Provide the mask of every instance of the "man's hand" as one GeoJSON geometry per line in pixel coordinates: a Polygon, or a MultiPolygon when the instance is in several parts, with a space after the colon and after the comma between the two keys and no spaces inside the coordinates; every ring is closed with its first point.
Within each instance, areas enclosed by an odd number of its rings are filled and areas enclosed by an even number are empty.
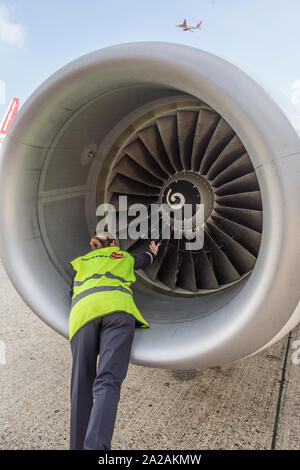
{"type": "Polygon", "coordinates": [[[156,256],[158,252],[159,247],[161,244],[161,242],[157,244],[152,240],[149,246],[150,249],[152,253],[156,256]]]}

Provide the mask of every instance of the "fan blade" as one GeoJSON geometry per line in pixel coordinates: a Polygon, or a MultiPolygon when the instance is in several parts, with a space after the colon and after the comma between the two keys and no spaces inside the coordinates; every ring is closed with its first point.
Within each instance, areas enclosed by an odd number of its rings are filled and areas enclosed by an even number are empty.
{"type": "Polygon", "coordinates": [[[218,206],[220,207],[215,207],[215,211],[223,217],[236,222],[240,224],[250,228],[258,232],[262,232],[262,211],[258,211],[250,209],[234,208],[235,207],[218,206]]]}
{"type": "Polygon", "coordinates": [[[138,133],[139,137],[142,141],[145,146],[157,163],[165,173],[167,176],[174,173],[174,170],[170,162],[162,142],[158,131],[157,126],[152,126],[143,130],[138,133]]]}
{"type": "Polygon", "coordinates": [[[211,236],[219,245],[223,245],[222,248],[226,255],[238,272],[242,275],[251,271],[255,263],[256,259],[252,254],[236,241],[217,227],[209,222],[207,222],[208,231],[211,236]]]}
{"type": "Polygon", "coordinates": [[[160,268],[157,278],[163,283],[172,289],[175,289],[176,281],[177,277],[178,255],[178,240],[173,239],[169,241],[166,251],[165,250],[163,261],[160,268]]]}
{"type": "Polygon", "coordinates": [[[203,249],[194,255],[195,265],[195,269],[197,288],[202,289],[210,290],[217,289],[219,286],[218,282],[211,264],[204,250],[203,249]]]}
{"type": "Polygon", "coordinates": [[[256,191],[259,190],[259,186],[255,172],[252,172],[240,177],[225,184],[215,189],[215,194],[219,196],[227,195],[237,193],[256,191]]]}
{"type": "Polygon", "coordinates": [[[138,164],[144,168],[156,177],[164,181],[168,176],[161,168],[156,161],[148,151],[140,139],[137,139],[131,143],[124,148],[124,152],[128,155],[138,164]]]}
{"type": "Polygon", "coordinates": [[[201,109],[199,113],[197,122],[193,144],[192,154],[191,161],[191,167],[194,171],[198,171],[204,154],[213,134],[220,119],[220,116],[216,113],[205,109],[201,109]]]}
{"type": "Polygon", "coordinates": [[[181,262],[179,268],[177,278],[177,285],[184,289],[193,291],[197,291],[196,279],[194,263],[194,260],[190,251],[183,253],[181,262]]]}
{"type": "Polygon", "coordinates": [[[198,116],[198,112],[192,111],[178,111],[177,114],[178,141],[180,153],[180,158],[182,165],[183,169],[189,170],[191,167],[191,160],[193,144],[194,137],[198,116]]]}
{"type": "Polygon", "coordinates": [[[202,174],[206,174],[211,166],[223,150],[235,135],[233,130],[225,120],[221,118],[214,132],[208,145],[201,163],[200,167],[200,171],[202,174]]]}
{"type": "Polygon", "coordinates": [[[216,198],[216,202],[218,205],[222,205],[240,208],[259,210],[262,210],[262,204],[261,195],[260,191],[251,191],[253,192],[238,193],[229,195],[221,196],[216,198]]]}
{"type": "Polygon", "coordinates": [[[116,171],[118,173],[140,182],[149,186],[153,186],[159,188],[163,185],[163,180],[157,178],[150,173],[142,167],[129,157],[125,154],[119,161],[114,168],[116,171]]]}
{"type": "Polygon", "coordinates": [[[216,226],[247,249],[251,253],[257,258],[261,240],[261,235],[260,233],[249,228],[232,221],[223,217],[213,215],[212,219],[216,226]]]}
{"type": "Polygon", "coordinates": [[[213,270],[217,279],[219,284],[224,284],[231,283],[239,279],[241,276],[221,249],[215,242],[207,231],[205,234],[207,246],[211,256],[213,270]]]}
{"type": "Polygon", "coordinates": [[[207,179],[212,180],[228,166],[233,162],[239,158],[245,153],[245,149],[239,138],[235,135],[226,146],[215,161],[211,166],[207,174],[207,179]]]}
{"type": "Polygon", "coordinates": [[[176,116],[168,116],[163,118],[157,119],[156,123],[164,146],[170,161],[175,171],[181,171],[183,168],[180,159],[180,154],[178,144],[178,140],[177,123],[176,116]]]}
{"type": "Polygon", "coordinates": [[[249,173],[253,172],[253,166],[251,161],[247,153],[246,153],[238,159],[233,162],[217,175],[212,182],[213,186],[220,186],[237,178],[249,173]]]}
{"type": "Polygon", "coordinates": [[[157,198],[159,195],[159,189],[156,187],[146,185],[143,183],[138,182],[131,178],[118,174],[116,174],[111,183],[108,189],[112,192],[135,195],[153,196],[157,195],[157,198]]]}

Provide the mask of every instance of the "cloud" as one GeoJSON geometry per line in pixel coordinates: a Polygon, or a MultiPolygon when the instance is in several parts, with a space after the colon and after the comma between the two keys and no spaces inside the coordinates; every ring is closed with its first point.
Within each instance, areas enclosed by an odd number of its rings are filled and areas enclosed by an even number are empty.
{"type": "Polygon", "coordinates": [[[20,47],[24,44],[24,30],[22,25],[13,23],[10,17],[10,12],[5,4],[0,4],[0,43],[3,43],[20,47]]]}
{"type": "Polygon", "coordinates": [[[293,81],[291,86],[294,90],[294,92],[292,94],[291,99],[293,104],[300,104],[300,79],[293,81]]]}

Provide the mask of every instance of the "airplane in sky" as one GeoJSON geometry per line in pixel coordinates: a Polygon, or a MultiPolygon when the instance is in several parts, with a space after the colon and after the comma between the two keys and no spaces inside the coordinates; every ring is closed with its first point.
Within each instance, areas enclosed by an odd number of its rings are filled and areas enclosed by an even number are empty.
{"type": "Polygon", "coordinates": [[[184,19],[183,23],[175,25],[178,27],[182,28],[184,32],[185,31],[189,31],[193,32],[193,29],[199,29],[203,21],[201,21],[198,23],[193,25],[189,25],[186,23],[186,19],[184,19]]]}

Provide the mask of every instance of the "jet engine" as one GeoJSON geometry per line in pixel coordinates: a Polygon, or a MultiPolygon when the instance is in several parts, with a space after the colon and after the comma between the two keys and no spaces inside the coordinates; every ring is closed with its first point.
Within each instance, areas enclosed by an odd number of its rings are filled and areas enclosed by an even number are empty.
{"type": "MultiPolygon", "coordinates": [[[[299,295],[300,266],[299,245],[300,211],[300,140],[290,119],[258,83],[233,64],[207,52],[177,44],[141,42],[110,47],[87,54],[61,68],[40,85],[22,107],[11,127],[1,150],[0,169],[0,245],[3,262],[13,284],[28,306],[45,322],[62,335],[68,337],[69,293],[72,272],[69,261],[90,250],[88,243],[98,221],[96,210],[103,203],[112,203],[120,216],[119,196],[127,196],[128,205],[139,203],[149,206],[153,203],[171,204],[179,195],[187,203],[204,204],[204,245],[199,249],[186,250],[182,230],[173,224],[169,239],[163,239],[158,255],[152,264],[136,273],[137,280],[133,287],[136,304],[150,325],[150,329],[136,328],[130,361],[139,365],[176,369],[199,369],[221,365],[253,354],[280,339],[296,325],[300,318],[299,295]]],[[[148,248],[152,233],[147,231],[138,239],[120,239],[121,248],[135,254],[148,248]]]]}

